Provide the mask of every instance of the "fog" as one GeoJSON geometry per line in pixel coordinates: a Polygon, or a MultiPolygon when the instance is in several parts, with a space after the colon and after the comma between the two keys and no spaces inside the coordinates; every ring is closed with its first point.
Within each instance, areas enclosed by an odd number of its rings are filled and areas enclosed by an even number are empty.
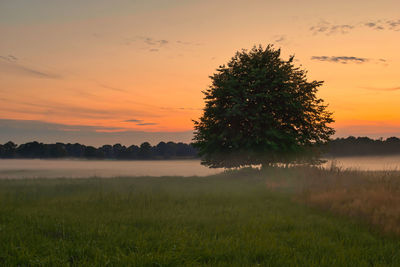
{"type": "Polygon", "coordinates": [[[6,159],[0,161],[0,178],[46,178],[67,177],[72,178],[95,177],[137,176],[204,176],[213,174],[223,171],[220,169],[210,169],[201,165],[199,160],[182,160],[138,161],[122,161],[100,160],[51,160],[29,159],[6,159]]]}
{"type": "MultiPolygon", "coordinates": [[[[201,165],[199,160],[181,160],[137,161],[88,160],[64,160],[16,159],[4,159],[0,161],[0,178],[9,178],[13,179],[20,178],[55,178],[60,177],[73,178],[96,177],[137,176],[204,176],[218,173],[223,171],[223,169],[210,169],[201,165]]],[[[400,155],[395,156],[382,156],[346,157],[330,158],[322,167],[329,168],[333,165],[342,169],[363,170],[400,170],[400,155]]]]}
{"type": "Polygon", "coordinates": [[[400,170],[400,155],[392,155],[388,156],[365,156],[349,157],[345,157],[329,158],[323,166],[328,168],[333,165],[342,169],[358,170],[375,171],[383,171],[381,170],[387,171],[400,170]]]}

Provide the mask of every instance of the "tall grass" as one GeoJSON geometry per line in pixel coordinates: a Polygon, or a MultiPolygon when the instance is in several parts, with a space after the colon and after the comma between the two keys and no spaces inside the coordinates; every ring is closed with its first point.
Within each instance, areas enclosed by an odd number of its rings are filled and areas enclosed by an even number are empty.
{"type": "Polygon", "coordinates": [[[315,168],[301,167],[284,170],[276,168],[267,170],[265,175],[272,177],[267,182],[267,187],[277,190],[291,191],[295,193],[296,199],[310,206],[317,207],[324,210],[328,210],[336,214],[348,216],[357,220],[368,223],[386,233],[400,235],[400,172],[396,171],[368,171],[344,170],[333,166],[327,170],[315,168]]]}
{"type": "MultiPolygon", "coordinates": [[[[369,232],[368,228],[342,218],[336,218],[327,213],[312,209],[292,200],[293,194],[303,182],[295,169],[271,169],[265,173],[252,170],[246,170],[207,177],[160,177],[123,178],[107,179],[58,179],[0,180],[0,266],[258,266],[400,266],[400,241],[369,232]],[[274,191],[266,185],[275,181],[285,181],[286,186],[274,191]]],[[[307,180],[307,171],[302,171],[302,179],[307,180]]],[[[311,175],[315,175],[314,170],[309,170],[311,175]]],[[[303,188],[315,188],[307,185],[303,188]]]]}

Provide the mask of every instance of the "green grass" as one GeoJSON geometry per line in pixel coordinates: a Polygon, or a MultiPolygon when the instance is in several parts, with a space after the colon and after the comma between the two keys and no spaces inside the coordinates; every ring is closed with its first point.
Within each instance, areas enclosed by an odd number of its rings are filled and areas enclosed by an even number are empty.
{"type": "Polygon", "coordinates": [[[0,180],[0,266],[186,266],[391,266],[400,266],[400,239],[385,237],[371,230],[366,226],[313,209],[293,201],[290,193],[274,192],[266,187],[266,178],[243,171],[207,177],[193,177],[189,178],[171,177],[152,178],[74,179],[0,180]]]}

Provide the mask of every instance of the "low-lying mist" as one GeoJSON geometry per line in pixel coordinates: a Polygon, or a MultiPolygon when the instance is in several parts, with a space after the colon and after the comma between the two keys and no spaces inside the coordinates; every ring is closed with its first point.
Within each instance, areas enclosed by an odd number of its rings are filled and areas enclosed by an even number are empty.
{"type": "MultiPolygon", "coordinates": [[[[142,160],[138,161],[94,160],[82,160],[60,159],[55,160],[25,159],[2,159],[0,162],[0,178],[9,178],[13,179],[20,178],[52,178],[65,177],[76,178],[99,177],[109,178],[120,176],[204,176],[219,173],[225,170],[221,168],[211,169],[201,165],[199,160],[142,160]]],[[[343,169],[347,169],[365,171],[379,171],[400,170],[400,155],[394,155],[390,156],[384,156],[344,157],[328,158],[326,162],[321,167],[329,169],[335,166],[343,169]]]]}

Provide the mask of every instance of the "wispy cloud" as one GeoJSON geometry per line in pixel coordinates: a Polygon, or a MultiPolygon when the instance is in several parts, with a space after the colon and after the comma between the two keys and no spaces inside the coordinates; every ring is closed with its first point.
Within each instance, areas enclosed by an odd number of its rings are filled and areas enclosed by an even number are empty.
{"type": "Polygon", "coordinates": [[[168,110],[202,110],[202,108],[198,108],[186,107],[162,107],[159,109],[168,110]]]}
{"type": "Polygon", "coordinates": [[[15,62],[19,59],[13,55],[8,55],[6,56],[0,56],[0,59],[8,62],[15,62]]]}
{"type": "Polygon", "coordinates": [[[330,35],[338,33],[345,34],[347,33],[355,27],[354,25],[344,24],[332,24],[326,21],[323,21],[318,24],[314,26],[310,27],[310,30],[314,35],[322,33],[323,34],[330,35]]]}
{"type": "Polygon", "coordinates": [[[110,86],[103,84],[98,84],[100,87],[114,91],[125,92],[126,92],[126,90],[119,88],[111,86],[110,86]]]}
{"type": "Polygon", "coordinates": [[[183,110],[202,110],[202,108],[193,108],[181,107],[176,109],[183,110]]]}
{"type": "Polygon", "coordinates": [[[366,58],[357,57],[353,56],[312,56],[311,59],[312,60],[328,62],[339,63],[345,64],[350,63],[356,63],[360,64],[365,63],[370,61],[370,59],[366,58]]]}
{"type": "Polygon", "coordinates": [[[363,24],[363,26],[367,27],[371,29],[378,30],[383,30],[400,31],[400,19],[396,20],[380,20],[370,21],[363,24]]]}
{"type": "Polygon", "coordinates": [[[15,74],[32,76],[37,78],[52,79],[60,79],[63,77],[60,75],[55,73],[44,71],[40,69],[32,67],[29,67],[18,63],[18,58],[12,55],[7,55],[9,56],[0,56],[0,70],[7,72],[10,72],[15,74]]]}
{"type": "Polygon", "coordinates": [[[137,36],[139,37],[131,38],[126,38],[124,42],[125,45],[131,45],[136,44],[142,46],[142,49],[148,50],[150,52],[156,52],[160,51],[160,49],[168,47],[168,46],[171,42],[169,40],[163,39],[157,39],[152,37],[144,36],[137,36]]]}
{"type": "Polygon", "coordinates": [[[346,34],[355,29],[360,28],[364,28],[381,31],[383,30],[396,31],[400,31],[400,19],[379,19],[381,20],[376,20],[362,21],[354,23],[348,24],[336,24],[326,21],[322,21],[317,24],[310,27],[309,29],[314,35],[321,34],[329,35],[338,34],[346,34]]]}
{"type": "Polygon", "coordinates": [[[13,102],[13,107],[2,105],[0,105],[0,114],[4,111],[22,114],[53,115],[65,116],[66,115],[78,118],[101,119],[105,120],[108,119],[113,119],[124,116],[131,116],[135,117],[139,116],[148,117],[157,117],[161,116],[152,110],[145,110],[141,108],[116,108],[110,109],[106,107],[87,107],[74,104],[59,102],[45,102],[41,100],[31,101],[24,101],[8,100],[13,102]]]}
{"type": "Polygon", "coordinates": [[[190,142],[193,137],[193,131],[165,132],[146,132],[143,130],[124,129],[115,127],[91,126],[87,125],[68,125],[64,124],[47,122],[36,120],[24,120],[0,119],[0,143],[4,143],[10,140],[19,144],[35,140],[40,142],[51,143],[57,142],[74,143],[78,142],[87,145],[91,145],[100,146],[109,143],[113,144],[118,143],[127,145],[138,144],[146,141],[155,144],[161,141],[190,142]]]}
{"type": "Polygon", "coordinates": [[[136,125],[141,126],[145,126],[156,125],[159,123],[137,123],[136,125]]]}
{"type": "Polygon", "coordinates": [[[144,120],[134,119],[131,119],[123,121],[126,122],[130,122],[139,123],[143,121],[144,120]]]}
{"type": "Polygon", "coordinates": [[[273,35],[274,43],[280,44],[287,43],[288,40],[286,35],[275,35],[274,37],[273,35]]]}
{"type": "Polygon", "coordinates": [[[158,123],[148,122],[144,122],[144,120],[136,119],[130,119],[128,120],[123,121],[126,122],[130,122],[134,123],[138,126],[143,126],[158,125],[158,123]]]}
{"type": "Polygon", "coordinates": [[[158,40],[150,37],[141,37],[141,38],[144,42],[145,43],[150,46],[163,46],[168,44],[169,42],[168,40],[162,39],[158,40]]]}
{"type": "Polygon", "coordinates": [[[176,43],[181,45],[188,46],[201,46],[205,44],[202,43],[190,42],[178,40],[177,42],[176,40],[176,43]]]}
{"type": "Polygon", "coordinates": [[[33,131],[42,130],[50,132],[51,131],[55,131],[78,132],[92,132],[100,130],[108,131],[117,130],[124,130],[124,129],[116,127],[93,126],[83,125],[68,125],[57,123],[50,123],[42,121],[36,120],[23,120],[1,119],[0,117],[0,126],[7,128],[22,129],[28,129],[33,131]]]}
{"type": "Polygon", "coordinates": [[[379,25],[375,22],[366,22],[368,23],[364,23],[364,27],[365,26],[372,29],[379,30],[384,30],[385,28],[383,26],[379,25]]]}
{"type": "Polygon", "coordinates": [[[134,45],[134,44],[142,46],[142,49],[148,50],[150,52],[158,52],[164,49],[168,48],[172,48],[175,46],[179,47],[186,46],[202,46],[203,44],[201,43],[191,42],[179,40],[175,40],[159,39],[147,36],[137,36],[139,37],[131,38],[125,38],[124,43],[126,45],[134,45]]]}
{"type": "Polygon", "coordinates": [[[384,88],[374,87],[360,87],[360,88],[368,90],[377,91],[398,91],[400,90],[400,86],[396,87],[388,87],[384,88]]]}

